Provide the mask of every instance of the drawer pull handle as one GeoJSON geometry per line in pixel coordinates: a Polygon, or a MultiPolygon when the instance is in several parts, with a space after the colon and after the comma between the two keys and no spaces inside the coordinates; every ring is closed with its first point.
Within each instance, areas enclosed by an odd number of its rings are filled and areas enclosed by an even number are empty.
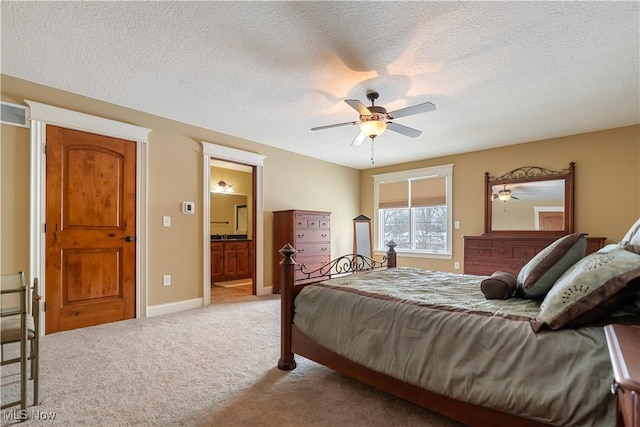
{"type": "Polygon", "coordinates": [[[304,234],[298,234],[297,237],[299,238],[303,238],[304,236],[304,234]]]}
{"type": "Polygon", "coordinates": [[[480,265],[479,264],[479,262],[471,262],[471,265],[476,266],[480,265]]]}
{"type": "Polygon", "coordinates": [[[322,238],[326,238],[327,236],[327,234],[322,234],[321,236],[322,238]]]}
{"type": "Polygon", "coordinates": [[[474,243],[475,245],[479,245],[482,243],[478,241],[475,241],[474,243]]]}
{"type": "Polygon", "coordinates": [[[300,249],[299,248],[298,253],[301,253],[305,251],[304,247],[303,249],[300,249]]]}
{"type": "Polygon", "coordinates": [[[520,267],[517,265],[509,265],[509,268],[516,269],[520,267]]]}
{"type": "Polygon", "coordinates": [[[320,251],[324,251],[323,252],[327,250],[328,249],[324,247],[320,249],[322,250],[320,251]]]}
{"type": "Polygon", "coordinates": [[[619,385],[615,382],[613,382],[611,386],[611,394],[615,395],[619,389],[619,385]]]}

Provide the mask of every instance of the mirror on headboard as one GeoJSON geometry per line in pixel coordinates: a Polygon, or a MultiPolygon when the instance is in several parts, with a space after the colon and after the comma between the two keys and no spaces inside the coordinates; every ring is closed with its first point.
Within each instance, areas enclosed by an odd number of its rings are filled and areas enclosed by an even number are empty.
{"type": "Polygon", "coordinates": [[[574,177],[575,163],[571,162],[569,167],[560,171],[555,171],[535,166],[528,166],[515,169],[501,176],[495,177],[485,173],[485,234],[562,236],[573,232],[574,226],[573,220],[574,204],[574,177]]]}

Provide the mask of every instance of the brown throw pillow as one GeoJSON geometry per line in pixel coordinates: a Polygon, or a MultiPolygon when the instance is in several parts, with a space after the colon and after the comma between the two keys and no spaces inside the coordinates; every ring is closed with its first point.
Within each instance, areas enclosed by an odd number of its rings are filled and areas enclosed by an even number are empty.
{"type": "Polygon", "coordinates": [[[516,277],[513,273],[501,271],[496,271],[492,275],[481,282],[481,290],[485,296],[486,299],[507,299],[512,297],[516,288],[516,277]]]}
{"type": "Polygon", "coordinates": [[[525,298],[536,299],[543,299],[559,277],[574,264],[585,256],[586,250],[586,234],[573,233],[560,238],[541,251],[522,268],[517,277],[517,295],[525,298]]]}

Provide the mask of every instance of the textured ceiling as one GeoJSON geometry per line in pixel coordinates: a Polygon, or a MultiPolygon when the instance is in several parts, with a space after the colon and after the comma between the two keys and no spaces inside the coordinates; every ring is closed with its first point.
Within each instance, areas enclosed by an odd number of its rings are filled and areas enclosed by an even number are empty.
{"type": "Polygon", "coordinates": [[[416,140],[388,131],[375,140],[375,167],[397,163],[639,123],[639,69],[640,33],[639,2],[179,2],[15,2],[1,1],[1,73],[232,135],[359,169],[371,168],[369,140],[356,148],[349,145],[358,132],[356,125],[311,132],[312,127],[357,120],[358,113],[342,101],[350,97],[368,104],[366,90],[376,90],[381,94],[376,104],[394,110],[429,100],[438,106],[435,112],[400,118],[396,122],[424,131],[416,140]]]}

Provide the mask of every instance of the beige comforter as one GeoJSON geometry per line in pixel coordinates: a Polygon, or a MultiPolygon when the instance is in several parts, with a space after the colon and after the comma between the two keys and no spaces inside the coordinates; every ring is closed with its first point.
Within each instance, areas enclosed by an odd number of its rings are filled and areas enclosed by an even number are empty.
{"type": "Polygon", "coordinates": [[[559,426],[614,426],[615,400],[609,391],[612,378],[612,372],[602,327],[591,327],[534,333],[530,325],[538,310],[539,302],[517,299],[503,300],[486,300],[480,290],[482,277],[403,268],[360,273],[305,287],[295,300],[294,322],[301,331],[333,351],[372,369],[449,397],[559,426]]]}

